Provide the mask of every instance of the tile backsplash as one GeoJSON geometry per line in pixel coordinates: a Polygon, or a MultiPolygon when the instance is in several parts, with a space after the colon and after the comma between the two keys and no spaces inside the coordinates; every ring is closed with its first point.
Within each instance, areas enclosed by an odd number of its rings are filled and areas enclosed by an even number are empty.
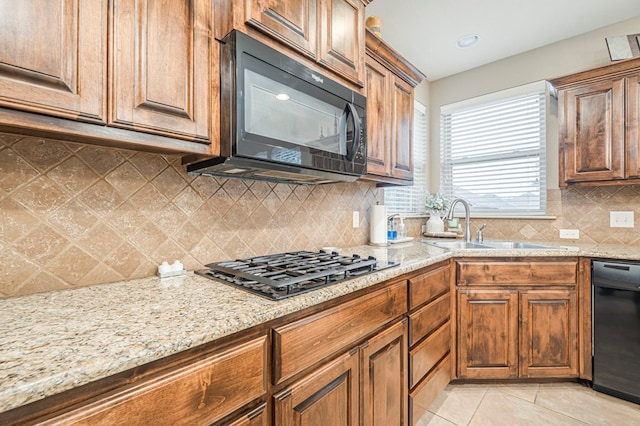
{"type": "MultiPolygon", "coordinates": [[[[0,253],[4,262],[0,271],[0,298],[129,279],[153,275],[161,261],[181,260],[187,269],[196,269],[208,262],[292,250],[316,250],[323,246],[350,246],[366,244],[369,234],[369,208],[384,195],[374,184],[362,182],[309,187],[189,176],[181,165],[179,156],[152,154],[5,134],[0,134],[0,253]],[[352,228],[352,213],[355,209],[360,212],[360,228],[352,228]]],[[[558,237],[559,229],[580,229],[580,243],[640,245],[639,228],[609,228],[609,210],[635,211],[636,224],[640,220],[640,185],[625,186],[579,187],[549,191],[548,208],[551,219],[538,220],[516,219],[473,219],[472,232],[483,223],[489,223],[484,233],[486,239],[524,239],[565,242],[558,237]]],[[[418,236],[425,219],[407,219],[407,235],[418,236]]]]}
{"type": "Polygon", "coordinates": [[[110,282],[153,275],[161,261],[181,260],[187,269],[196,269],[208,262],[292,250],[316,250],[323,246],[352,246],[366,243],[369,235],[368,210],[382,193],[374,184],[361,182],[315,186],[302,186],[188,176],[181,165],[179,156],[154,154],[4,134],[0,134],[0,250],[4,264],[0,271],[0,294],[2,298],[45,291],[110,282]],[[352,228],[352,213],[355,209],[360,212],[360,228],[352,228]]]}

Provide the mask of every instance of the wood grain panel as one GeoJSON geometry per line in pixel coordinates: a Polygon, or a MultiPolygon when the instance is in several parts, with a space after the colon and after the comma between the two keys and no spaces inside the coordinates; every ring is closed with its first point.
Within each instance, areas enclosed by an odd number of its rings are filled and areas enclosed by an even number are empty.
{"type": "Polygon", "coordinates": [[[241,415],[240,417],[230,423],[227,423],[227,426],[267,426],[271,424],[269,417],[269,412],[267,409],[267,404],[263,403],[256,408],[250,411],[249,413],[241,415]]]}
{"type": "Polygon", "coordinates": [[[307,368],[357,342],[405,312],[406,308],[406,286],[404,282],[398,282],[357,299],[275,329],[273,329],[274,384],[280,383],[307,368]]]}
{"type": "Polygon", "coordinates": [[[409,280],[409,310],[413,309],[431,300],[448,291],[450,287],[450,267],[448,261],[446,263],[422,274],[409,280]]]}
{"type": "Polygon", "coordinates": [[[628,179],[636,179],[640,178],[640,87],[640,74],[634,74],[626,78],[626,94],[627,100],[626,105],[625,128],[625,155],[625,174],[628,179]]]}
{"type": "Polygon", "coordinates": [[[358,351],[354,350],[341,356],[308,376],[298,381],[278,395],[274,396],[275,424],[281,426],[318,426],[333,425],[356,426],[359,418],[358,401],[359,396],[358,363],[358,351]]]}
{"type": "Polygon", "coordinates": [[[458,378],[516,378],[518,374],[518,292],[514,290],[458,290],[458,378]]]}
{"type": "Polygon", "coordinates": [[[578,262],[576,258],[569,258],[565,260],[542,260],[520,261],[513,262],[487,259],[477,260],[464,260],[456,262],[457,272],[457,285],[561,285],[574,286],[576,282],[578,262]]]}
{"type": "Polygon", "coordinates": [[[361,350],[361,419],[363,425],[382,426],[407,425],[408,388],[407,379],[408,372],[407,363],[407,319],[401,322],[391,326],[368,341],[361,350]]]}
{"type": "Polygon", "coordinates": [[[391,172],[392,176],[402,179],[413,181],[412,143],[413,123],[413,88],[403,80],[395,76],[392,80],[392,114],[391,119],[392,127],[391,134],[393,143],[391,151],[391,172]]]}
{"type": "Polygon", "coordinates": [[[312,59],[317,59],[317,23],[318,19],[317,10],[317,0],[247,0],[247,12],[246,23],[291,47],[312,59]]]}
{"type": "Polygon", "coordinates": [[[111,43],[110,108],[109,125],[205,143],[209,143],[210,121],[212,49],[210,44],[211,28],[211,4],[205,0],[169,0],[161,2],[146,0],[113,0],[112,38],[111,43]]]}
{"type": "Polygon", "coordinates": [[[320,32],[320,49],[318,53],[318,58],[320,63],[361,87],[364,86],[363,60],[365,54],[364,31],[364,22],[365,8],[363,3],[359,0],[320,0],[320,22],[323,27],[320,32]]]}
{"type": "Polygon", "coordinates": [[[26,0],[22,1],[0,0],[0,46],[0,106],[95,123],[104,124],[106,113],[106,65],[107,15],[107,0],[54,0],[48,1],[26,0]]]}
{"type": "Polygon", "coordinates": [[[414,426],[418,424],[420,419],[427,411],[429,407],[437,397],[446,387],[450,380],[450,374],[451,368],[450,361],[450,357],[446,356],[432,371],[409,395],[409,414],[410,412],[409,424],[414,426]]]}
{"type": "Polygon", "coordinates": [[[451,297],[449,291],[435,300],[410,315],[409,329],[410,333],[410,345],[413,345],[435,330],[440,325],[447,321],[450,317],[451,313],[451,297]]]}
{"type": "Polygon", "coordinates": [[[367,131],[367,174],[386,176],[390,175],[390,160],[391,146],[389,142],[390,134],[390,126],[387,118],[390,114],[388,96],[388,79],[389,73],[383,66],[367,55],[366,60],[367,131]]]}
{"type": "Polygon", "coordinates": [[[448,322],[421,343],[411,349],[409,354],[410,364],[410,376],[409,387],[412,388],[448,353],[451,347],[451,329],[448,322]]]}
{"type": "Polygon", "coordinates": [[[558,290],[550,291],[535,290],[521,292],[520,309],[521,322],[520,331],[520,377],[576,377],[578,373],[578,323],[577,295],[575,290],[558,290]]]}
{"type": "Polygon", "coordinates": [[[264,375],[266,360],[266,337],[261,337],[206,359],[161,374],[130,386],[122,388],[92,404],[88,404],[76,410],[41,424],[54,425],[113,425],[117,424],[138,425],[148,425],[151,418],[154,425],[175,425],[210,424],[240,408],[244,405],[264,395],[267,389],[264,375]]]}

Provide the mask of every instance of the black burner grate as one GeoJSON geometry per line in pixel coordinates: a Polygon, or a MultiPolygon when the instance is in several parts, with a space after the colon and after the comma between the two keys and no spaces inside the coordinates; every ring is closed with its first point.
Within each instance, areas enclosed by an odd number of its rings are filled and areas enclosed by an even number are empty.
{"type": "Polygon", "coordinates": [[[272,299],[280,299],[343,281],[358,276],[396,265],[398,263],[389,263],[382,265],[373,257],[363,258],[355,254],[351,256],[345,256],[335,253],[297,251],[207,264],[208,269],[195,272],[200,275],[213,279],[217,279],[272,299]]]}

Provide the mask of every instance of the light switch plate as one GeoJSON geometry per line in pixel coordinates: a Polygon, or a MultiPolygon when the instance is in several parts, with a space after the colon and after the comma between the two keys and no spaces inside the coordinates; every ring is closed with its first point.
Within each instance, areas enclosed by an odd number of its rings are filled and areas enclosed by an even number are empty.
{"type": "Polygon", "coordinates": [[[359,211],[353,211],[352,218],[352,224],[353,228],[358,228],[359,226],[359,211]]]}
{"type": "Polygon", "coordinates": [[[610,227],[623,228],[634,228],[634,211],[610,211],[610,227]]]}

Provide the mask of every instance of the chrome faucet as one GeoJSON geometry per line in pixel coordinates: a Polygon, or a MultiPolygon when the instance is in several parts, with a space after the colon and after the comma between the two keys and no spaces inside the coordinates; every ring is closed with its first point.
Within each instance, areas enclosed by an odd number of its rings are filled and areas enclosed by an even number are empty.
{"type": "Polygon", "coordinates": [[[465,211],[465,219],[464,242],[471,242],[470,212],[470,207],[467,201],[461,198],[456,198],[451,203],[447,212],[445,216],[446,216],[448,220],[452,220],[454,212],[455,207],[458,203],[462,203],[464,207],[465,211]]]}

